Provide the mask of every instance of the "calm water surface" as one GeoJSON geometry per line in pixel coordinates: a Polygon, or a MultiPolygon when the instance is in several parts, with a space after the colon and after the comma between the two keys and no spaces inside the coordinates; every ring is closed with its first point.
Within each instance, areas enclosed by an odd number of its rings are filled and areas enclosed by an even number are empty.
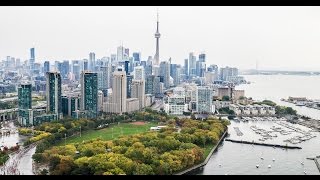
{"type": "MultiPolygon", "coordinates": [[[[200,171],[196,174],[212,175],[210,174],[256,174],[260,175],[275,174],[285,175],[290,174],[299,175],[303,175],[305,170],[309,174],[320,174],[314,162],[310,160],[306,160],[307,157],[312,157],[320,155],[320,133],[314,133],[317,137],[307,141],[295,145],[303,148],[300,150],[285,150],[278,148],[240,144],[224,141],[222,145],[218,148],[217,152],[213,154],[207,165],[200,171]],[[258,163],[260,168],[255,168],[258,163]],[[271,168],[267,167],[271,164],[271,168]],[[301,162],[305,163],[302,166],[301,162]]],[[[251,97],[256,100],[270,99],[278,104],[293,107],[300,114],[306,115],[316,119],[320,119],[320,111],[303,107],[298,107],[294,105],[280,101],[281,98],[288,98],[288,96],[301,96],[313,99],[320,99],[320,76],[305,76],[283,75],[249,75],[244,77],[252,84],[239,85],[236,89],[244,89],[246,97],[251,97]]],[[[260,137],[253,132],[249,127],[253,125],[267,129],[273,126],[279,126],[273,122],[236,122],[232,121],[229,127],[230,138],[233,139],[253,140],[257,141],[260,137]],[[233,127],[238,127],[243,132],[244,136],[237,136],[233,127]]],[[[267,143],[286,144],[282,141],[289,137],[279,135],[279,137],[266,141],[267,143]]]]}

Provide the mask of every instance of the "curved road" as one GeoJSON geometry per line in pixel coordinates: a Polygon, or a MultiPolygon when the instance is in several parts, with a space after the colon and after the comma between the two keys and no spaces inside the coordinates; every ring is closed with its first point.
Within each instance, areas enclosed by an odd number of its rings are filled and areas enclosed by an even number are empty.
{"type": "Polygon", "coordinates": [[[32,170],[32,156],[35,152],[35,145],[32,145],[31,147],[25,148],[20,149],[18,152],[11,154],[9,159],[5,164],[5,165],[0,168],[0,174],[3,175],[32,175],[34,174],[32,170]]]}
{"type": "MultiPolygon", "coordinates": [[[[36,145],[34,144],[26,148],[22,146],[21,145],[19,151],[12,153],[9,155],[10,157],[8,161],[2,166],[0,166],[0,175],[17,175],[21,174],[26,175],[33,175],[33,168],[32,163],[33,165],[32,155],[35,153],[36,145]]],[[[22,144],[24,140],[17,134],[19,133],[13,133],[12,135],[6,136],[1,137],[3,146],[4,145],[10,147],[14,146],[18,141],[20,145],[21,144],[22,144]]],[[[16,128],[13,123],[14,122],[6,122],[8,123],[4,123],[4,127],[8,128],[12,130],[16,128]]]]}

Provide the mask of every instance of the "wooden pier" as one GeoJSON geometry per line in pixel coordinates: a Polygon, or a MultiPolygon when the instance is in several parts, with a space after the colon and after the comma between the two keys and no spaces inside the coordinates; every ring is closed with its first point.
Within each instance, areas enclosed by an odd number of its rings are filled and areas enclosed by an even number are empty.
{"type": "Polygon", "coordinates": [[[276,144],[269,144],[256,142],[252,141],[253,142],[248,141],[236,140],[229,139],[225,139],[225,141],[228,141],[236,143],[248,144],[257,145],[266,146],[278,148],[294,149],[302,149],[301,147],[295,146],[280,145],[276,144]]]}

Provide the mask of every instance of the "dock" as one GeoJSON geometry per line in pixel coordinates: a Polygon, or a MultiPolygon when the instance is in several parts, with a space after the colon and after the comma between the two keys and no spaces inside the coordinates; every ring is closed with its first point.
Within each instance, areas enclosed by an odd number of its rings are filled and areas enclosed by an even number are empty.
{"type": "Polygon", "coordinates": [[[320,156],[316,156],[315,158],[305,158],[309,160],[313,160],[315,163],[320,173],[320,165],[318,161],[318,159],[320,156]]]}
{"type": "Polygon", "coordinates": [[[235,132],[236,130],[237,136],[242,136],[244,134],[240,131],[239,127],[234,127],[235,132]]]}
{"type": "Polygon", "coordinates": [[[294,149],[302,149],[301,147],[295,146],[290,146],[284,145],[272,144],[262,143],[251,141],[253,142],[239,140],[227,139],[225,139],[225,141],[229,141],[235,143],[249,144],[256,145],[266,146],[279,148],[294,149]]]}

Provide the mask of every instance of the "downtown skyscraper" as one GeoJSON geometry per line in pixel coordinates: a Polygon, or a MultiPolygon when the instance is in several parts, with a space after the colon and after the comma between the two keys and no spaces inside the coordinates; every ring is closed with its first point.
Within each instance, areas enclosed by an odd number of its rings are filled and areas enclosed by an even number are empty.
{"type": "Polygon", "coordinates": [[[30,51],[30,57],[29,64],[30,70],[33,70],[34,69],[35,57],[35,48],[31,48],[30,51]]]}
{"type": "Polygon", "coordinates": [[[113,72],[112,91],[112,95],[107,105],[106,112],[123,114],[121,113],[127,112],[127,104],[126,106],[127,100],[127,77],[125,71],[122,69],[120,68],[113,72]]]}

